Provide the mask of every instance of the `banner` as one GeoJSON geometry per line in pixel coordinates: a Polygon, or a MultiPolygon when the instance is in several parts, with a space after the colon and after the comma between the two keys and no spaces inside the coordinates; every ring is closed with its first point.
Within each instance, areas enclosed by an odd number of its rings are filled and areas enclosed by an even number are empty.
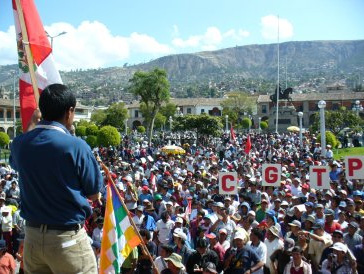
{"type": "Polygon", "coordinates": [[[223,194],[227,195],[236,194],[238,193],[238,177],[236,172],[220,172],[219,175],[219,194],[223,194]]]}
{"type": "Polygon", "coordinates": [[[279,164],[263,164],[262,167],[262,186],[280,186],[281,176],[281,165],[279,164]]]}

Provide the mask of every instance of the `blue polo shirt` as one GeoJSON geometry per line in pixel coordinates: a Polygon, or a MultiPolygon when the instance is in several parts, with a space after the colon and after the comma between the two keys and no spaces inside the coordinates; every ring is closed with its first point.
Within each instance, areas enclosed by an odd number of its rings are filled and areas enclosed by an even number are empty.
{"type": "Polygon", "coordinates": [[[10,165],[19,172],[19,182],[21,202],[21,215],[25,220],[41,224],[56,225],[70,225],[82,222],[91,215],[92,211],[86,197],[98,193],[102,187],[103,179],[97,162],[89,147],[82,139],[72,136],[64,126],[57,122],[53,122],[42,121],[38,125],[54,126],[59,130],[53,129],[36,128],[29,132],[15,138],[11,146],[10,165]]]}

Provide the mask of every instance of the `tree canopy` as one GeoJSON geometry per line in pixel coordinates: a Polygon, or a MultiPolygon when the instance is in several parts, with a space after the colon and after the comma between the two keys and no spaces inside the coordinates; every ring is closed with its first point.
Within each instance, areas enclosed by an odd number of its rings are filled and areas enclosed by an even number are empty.
{"type": "Polygon", "coordinates": [[[207,115],[208,114],[194,115],[189,114],[184,116],[176,117],[173,124],[173,131],[197,130],[197,133],[201,135],[205,135],[218,136],[221,132],[223,125],[220,117],[207,115]]]}
{"type": "Polygon", "coordinates": [[[129,89],[132,93],[140,97],[140,103],[143,103],[145,106],[144,110],[146,111],[147,116],[142,115],[144,118],[149,116],[150,120],[147,125],[148,129],[149,143],[151,143],[152,134],[154,126],[155,118],[163,103],[168,102],[170,97],[170,85],[168,80],[166,71],[158,68],[156,68],[149,72],[139,71],[134,73],[133,77],[129,80],[130,84],[129,89]]]}
{"type": "MultiPolygon", "coordinates": [[[[343,129],[347,127],[351,128],[355,128],[359,125],[364,124],[360,117],[356,115],[354,111],[343,109],[332,111],[325,111],[325,125],[326,129],[332,132],[333,134],[338,135],[343,129]]],[[[319,113],[315,113],[312,119],[313,122],[311,126],[311,131],[319,131],[320,127],[320,118],[319,113]]]]}
{"type": "Polygon", "coordinates": [[[117,146],[119,145],[121,141],[121,137],[119,133],[115,127],[111,126],[104,126],[99,130],[97,138],[99,144],[106,147],[111,145],[112,146],[117,146]]]}

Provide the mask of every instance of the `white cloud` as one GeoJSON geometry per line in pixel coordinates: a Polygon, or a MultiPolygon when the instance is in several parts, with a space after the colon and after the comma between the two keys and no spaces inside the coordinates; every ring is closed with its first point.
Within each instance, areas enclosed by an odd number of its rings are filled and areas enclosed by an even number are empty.
{"type": "MultiPolygon", "coordinates": [[[[272,40],[277,39],[278,29],[278,17],[274,15],[267,15],[269,16],[262,17],[261,20],[261,28],[262,26],[261,32],[264,39],[272,40]]],[[[292,37],[293,35],[293,27],[292,23],[287,20],[288,19],[279,18],[279,35],[280,39],[287,39],[292,37]]]]}
{"type": "Polygon", "coordinates": [[[11,25],[6,32],[0,31],[0,65],[4,65],[17,63],[17,49],[16,42],[15,27],[11,25]]]}
{"type": "Polygon", "coordinates": [[[178,48],[194,48],[197,50],[201,49],[202,50],[216,50],[220,44],[221,44],[227,39],[232,39],[237,41],[241,41],[244,38],[248,37],[250,34],[248,31],[240,29],[236,30],[235,29],[231,29],[223,33],[216,27],[210,27],[206,29],[205,34],[193,35],[184,40],[179,37],[175,37],[172,41],[172,45],[178,48]]]}
{"type": "MultiPolygon", "coordinates": [[[[156,39],[145,34],[132,33],[128,36],[123,36],[113,35],[105,25],[97,21],[84,21],[77,28],[70,24],[61,22],[44,27],[49,35],[53,36],[64,31],[66,34],[53,39],[53,54],[58,68],[62,70],[67,70],[79,68],[91,68],[106,67],[112,64],[125,61],[133,54],[148,54],[157,57],[171,53],[174,50],[167,45],[159,43],[156,39]]],[[[17,57],[14,28],[12,25],[7,32],[0,32],[0,64],[13,64],[17,62],[17,57]]]]}

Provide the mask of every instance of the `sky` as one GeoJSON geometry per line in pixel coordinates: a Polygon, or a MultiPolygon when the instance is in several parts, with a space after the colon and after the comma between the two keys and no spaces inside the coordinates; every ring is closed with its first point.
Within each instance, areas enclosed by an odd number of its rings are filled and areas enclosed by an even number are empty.
{"type": "MultiPolygon", "coordinates": [[[[136,64],[146,62],[166,55],[216,50],[231,47],[254,44],[264,44],[277,43],[278,24],[280,42],[322,40],[357,40],[364,39],[364,0],[128,0],[34,0],[46,31],[53,37],[62,32],[66,34],[53,38],[53,55],[59,69],[64,70],[95,68],[136,64]]],[[[17,63],[14,21],[11,0],[0,0],[0,65],[17,63]]]]}

